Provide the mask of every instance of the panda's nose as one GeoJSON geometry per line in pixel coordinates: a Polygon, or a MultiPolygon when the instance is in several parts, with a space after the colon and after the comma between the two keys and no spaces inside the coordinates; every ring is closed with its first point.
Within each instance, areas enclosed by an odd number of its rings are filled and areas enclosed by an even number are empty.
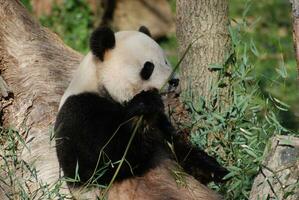
{"type": "Polygon", "coordinates": [[[171,79],[170,79],[168,83],[173,87],[177,87],[179,84],[179,79],[175,78],[171,79]]]}

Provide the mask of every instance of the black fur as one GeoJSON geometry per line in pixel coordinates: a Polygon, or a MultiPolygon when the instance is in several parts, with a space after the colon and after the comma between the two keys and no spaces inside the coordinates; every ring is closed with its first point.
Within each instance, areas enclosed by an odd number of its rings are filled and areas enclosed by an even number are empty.
{"type": "MultiPolygon", "coordinates": [[[[126,162],[122,167],[118,175],[117,180],[121,180],[134,175],[141,175],[148,170],[156,165],[166,154],[163,134],[155,124],[160,116],[153,114],[163,110],[163,104],[158,97],[158,92],[142,92],[124,106],[92,93],[85,93],[69,97],[59,112],[55,126],[55,130],[57,142],[57,153],[60,164],[64,172],[65,176],[75,178],[76,164],[78,161],[79,167],[78,171],[81,181],[79,184],[86,182],[92,175],[95,169],[101,149],[107,142],[121,124],[135,116],[139,116],[144,115],[144,120],[153,125],[148,129],[145,128],[146,124],[143,124],[139,129],[138,133],[134,139],[129,152],[126,158],[126,162]]],[[[104,166],[110,159],[112,163],[116,162],[120,160],[131,136],[134,126],[134,122],[130,121],[119,128],[115,136],[103,151],[104,155],[100,160],[98,169],[104,166]]],[[[98,181],[102,184],[108,184],[115,171],[116,167],[112,168],[110,164],[105,173],[98,181]]]]}
{"type": "Polygon", "coordinates": [[[190,142],[183,140],[179,135],[175,135],[173,139],[175,141],[173,144],[179,164],[181,165],[186,172],[190,174],[201,182],[201,183],[206,184],[212,181],[219,182],[223,182],[223,177],[228,174],[228,170],[219,165],[217,161],[212,157],[202,150],[194,146],[190,142]]]}
{"type": "Polygon", "coordinates": [[[171,141],[173,138],[176,156],[188,174],[193,167],[201,168],[206,166],[210,171],[215,172],[215,176],[221,178],[226,174],[216,161],[208,156],[202,151],[196,150],[190,145],[185,143],[180,136],[175,133],[173,127],[164,113],[164,106],[160,95],[157,90],[138,93],[132,100],[123,105],[116,102],[105,97],[101,97],[93,93],[84,93],[72,96],[68,98],[60,110],[56,120],[55,129],[58,160],[63,171],[66,177],[75,178],[77,162],[80,181],[75,183],[68,183],[69,186],[79,186],[87,182],[91,177],[96,168],[98,170],[106,166],[106,168],[93,177],[91,180],[99,184],[108,184],[114,174],[118,164],[114,163],[120,160],[131,136],[136,122],[136,118],[143,116],[143,121],[134,138],[127,155],[126,160],[117,176],[116,181],[120,181],[133,176],[141,176],[150,169],[154,168],[165,159],[175,159],[166,141],[171,141]],[[96,165],[100,154],[103,149],[98,166],[96,165]],[[114,137],[107,143],[114,133],[114,137]],[[98,178],[101,172],[104,173],[98,178]]]}
{"type": "Polygon", "coordinates": [[[116,0],[103,0],[102,2],[101,0],[102,6],[104,9],[103,17],[102,17],[100,25],[103,26],[109,26],[111,23],[113,19],[115,9],[116,5],[116,0]]]}
{"type": "Polygon", "coordinates": [[[148,80],[151,76],[154,70],[154,66],[155,67],[153,63],[151,62],[146,62],[143,67],[140,73],[141,78],[144,80],[148,80]]]}
{"type": "Polygon", "coordinates": [[[104,55],[107,50],[112,49],[115,47],[115,37],[114,32],[110,29],[106,27],[98,27],[92,34],[90,40],[90,48],[93,54],[97,57],[102,61],[104,60],[104,55]]]}
{"type": "Polygon", "coordinates": [[[175,78],[173,78],[168,81],[168,82],[170,86],[177,87],[179,84],[179,79],[175,78]]]}
{"type": "Polygon", "coordinates": [[[151,36],[151,34],[148,28],[144,26],[142,26],[139,28],[139,32],[141,32],[149,36],[150,38],[151,36]]]}

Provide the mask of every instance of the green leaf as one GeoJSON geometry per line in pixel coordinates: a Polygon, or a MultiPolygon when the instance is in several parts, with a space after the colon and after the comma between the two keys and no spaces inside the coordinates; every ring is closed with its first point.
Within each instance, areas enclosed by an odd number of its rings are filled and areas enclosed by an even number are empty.
{"type": "Polygon", "coordinates": [[[211,70],[219,70],[223,69],[223,66],[219,64],[211,64],[207,67],[211,70]]]}
{"type": "Polygon", "coordinates": [[[285,66],[283,62],[277,69],[276,67],[276,71],[282,78],[286,79],[288,76],[288,74],[285,66]]]}
{"type": "Polygon", "coordinates": [[[257,48],[256,47],[255,43],[254,42],[252,38],[250,42],[250,47],[251,51],[254,55],[258,57],[260,55],[257,48]]]}

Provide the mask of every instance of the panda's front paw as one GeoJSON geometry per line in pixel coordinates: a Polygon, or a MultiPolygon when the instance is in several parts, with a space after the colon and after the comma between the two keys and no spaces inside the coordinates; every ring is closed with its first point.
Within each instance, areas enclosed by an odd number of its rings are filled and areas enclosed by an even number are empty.
{"type": "Polygon", "coordinates": [[[133,97],[133,98],[128,104],[128,112],[131,116],[140,115],[151,115],[161,113],[165,112],[164,111],[164,105],[161,96],[158,91],[159,90],[154,89],[153,90],[145,91],[143,91],[133,97]]]}

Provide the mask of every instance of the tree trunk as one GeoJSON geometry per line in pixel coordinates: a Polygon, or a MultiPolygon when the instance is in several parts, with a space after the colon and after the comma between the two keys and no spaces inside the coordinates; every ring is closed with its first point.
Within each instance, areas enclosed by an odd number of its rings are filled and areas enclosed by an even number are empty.
{"type": "MultiPolygon", "coordinates": [[[[38,177],[45,183],[52,183],[57,180],[59,169],[55,151],[51,142],[49,134],[51,134],[50,128],[53,124],[56,116],[60,99],[70,80],[72,74],[82,57],[81,55],[64,45],[62,41],[54,34],[42,27],[34,20],[29,16],[26,10],[18,0],[0,0],[0,64],[1,76],[8,84],[13,94],[8,97],[12,97],[9,104],[2,97],[2,105],[1,109],[3,114],[2,118],[4,127],[14,127],[18,129],[25,140],[26,144],[29,148],[24,148],[21,154],[21,159],[30,164],[34,162],[38,177]]],[[[27,181],[28,188],[34,188],[33,184],[38,184],[33,182],[27,181]]],[[[0,200],[5,199],[1,194],[1,186],[0,189],[0,200]]],[[[1,157],[0,162],[3,162],[1,157]]]]}
{"type": "MultiPolygon", "coordinates": [[[[290,0],[290,2],[292,5],[293,24],[293,36],[295,51],[296,55],[295,53],[297,63],[298,75],[299,73],[299,1],[297,0],[290,0]]],[[[299,75],[298,78],[299,80],[299,75]]]]}
{"type": "Polygon", "coordinates": [[[180,71],[182,82],[182,90],[189,93],[191,88],[192,96],[194,97],[193,101],[196,102],[202,97],[208,102],[215,104],[216,102],[219,108],[220,106],[227,103],[227,92],[228,88],[218,88],[220,87],[212,88],[212,86],[218,81],[218,75],[217,71],[208,69],[211,64],[224,64],[228,55],[230,46],[230,38],[228,30],[229,21],[228,18],[228,0],[192,0],[188,1],[184,0],[177,0],[177,35],[179,46],[179,54],[181,58],[188,46],[194,41],[195,41],[180,66],[180,71]],[[216,93],[220,94],[220,98],[215,99],[213,93],[216,94],[216,93]]]}

